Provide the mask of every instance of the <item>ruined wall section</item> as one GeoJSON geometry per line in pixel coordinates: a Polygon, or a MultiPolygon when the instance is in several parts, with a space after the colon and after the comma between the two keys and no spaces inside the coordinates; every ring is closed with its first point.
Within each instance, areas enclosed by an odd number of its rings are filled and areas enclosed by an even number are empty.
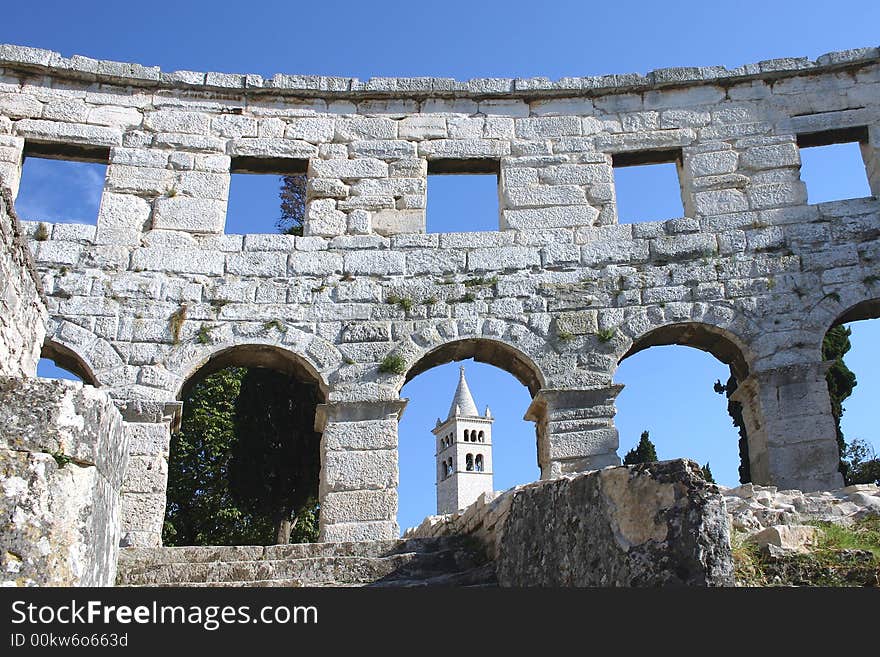
{"type": "Polygon", "coordinates": [[[40,283],[31,254],[21,231],[21,227],[13,208],[11,196],[0,175],[0,376],[35,376],[48,316],[40,283]]]}
{"type": "MultiPolygon", "coordinates": [[[[63,156],[104,153],[109,166],[96,227],[48,223],[48,239],[31,242],[49,298],[51,340],[74,351],[120,402],[165,404],[176,400],[183,382],[213,355],[242,344],[266,345],[296,355],[336,406],[328,426],[365,421],[381,446],[335,445],[333,459],[347,468],[322,475],[322,495],[336,495],[327,537],[381,538],[395,535],[396,436],[387,435],[386,402],[397,402],[406,375],[379,371],[387,356],[399,357],[408,369],[432,351],[453,343],[492,345],[473,354],[515,353],[535,384],[530,418],[537,422],[542,477],[617,464],[613,376],[620,359],[655,331],[678,326],[701,327],[731,343],[746,371],[742,387],[756,478],[785,487],[838,487],[837,455],[819,348],[826,329],[855,307],[877,308],[880,208],[876,197],[810,205],[800,173],[800,142],[843,138],[858,141],[875,196],[880,144],[880,68],[877,48],[828,54],[816,60],[776,60],[730,70],[712,67],[593,78],[506,80],[373,79],[174,73],[6,45],[0,48],[0,128],[3,174],[17,188],[22,154],[64,146],[63,156]],[[296,171],[309,173],[305,236],[223,234],[230,176],[234,171],[296,171]],[[427,173],[497,171],[499,178],[499,231],[424,234],[427,173]],[[621,225],[616,212],[613,166],[665,159],[676,162],[685,217],[621,225]]],[[[133,469],[131,533],[137,545],[156,544],[161,526],[168,419],[162,411],[146,414],[157,438],[133,469]]],[[[683,344],[713,349],[682,334],[683,344]]],[[[39,224],[24,226],[33,238],[39,224]]]]}

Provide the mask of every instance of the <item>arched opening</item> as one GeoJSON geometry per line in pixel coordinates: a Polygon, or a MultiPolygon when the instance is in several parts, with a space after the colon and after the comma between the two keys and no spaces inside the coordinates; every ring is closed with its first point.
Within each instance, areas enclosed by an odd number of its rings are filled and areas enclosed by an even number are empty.
{"type": "Polygon", "coordinates": [[[477,454],[475,460],[475,470],[482,473],[484,464],[482,454],[477,454]]]}
{"type": "Polygon", "coordinates": [[[535,423],[523,419],[535,393],[543,387],[543,379],[538,369],[527,356],[502,342],[488,339],[468,339],[447,344],[427,353],[408,370],[400,396],[409,401],[399,425],[399,500],[398,523],[402,529],[419,525],[426,516],[466,508],[483,492],[501,491],[516,485],[537,480],[540,476],[537,460],[535,423]],[[433,445],[431,432],[444,434],[450,431],[455,437],[450,442],[449,468],[443,480],[432,481],[431,473],[437,470],[433,445]],[[460,377],[460,364],[464,364],[466,380],[475,406],[475,416],[468,412],[456,421],[452,407],[460,377]],[[482,454],[479,469],[472,445],[480,442],[492,443],[492,454],[482,454]],[[467,482],[462,477],[471,477],[482,481],[467,482]]]}
{"type": "Polygon", "coordinates": [[[690,458],[704,466],[704,474],[711,474],[717,483],[727,486],[739,486],[741,475],[741,456],[748,465],[747,445],[735,426],[728,411],[731,403],[724,394],[729,386],[745,379],[749,372],[746,350],[740,341],[729,332],[705,324],[687,323],[661,327],[638,338],[620,360],[614,381],[626,385],[616,399],[617,412],[615,422],[620,438],[619,453],[624,462],[631,463],[657,459],[690,458]]]}
{"type": "Polygon", "coordinates": [[[44,378],[58,378],[79,381],[98,388],[99,384],[91,369],[82,358],[70,349],[53,341],[47,340],[43,346],[38,364],[37,375],[44,378]]]}
{"type": "Polygon", "coordinates": [[[831,363],[826,376],[833,415],[836,423],[838,444],[841,454],[840,470],[846,484],[880,483],[880,433],[877,429],[877,401],[880,397],[880,375],[877,368],[880,338],[880,298],[858,303],[840,315],[825,334],[822,346],[822,359],[831,363]]]}
{"type": "Polygon", "coordinates": [[[218,351],[194,370],[180,388],[179,399],[184,402],[180,429],[171,437],[166,512],[163,534],[164,545],[254,545],[317,541],[318,515],[318,483],[320,468],[320,435],[314,429],[316,406],[325,400],[325,387],[309,365],[289,351],[266,345],[247,345],[218,351]]]}

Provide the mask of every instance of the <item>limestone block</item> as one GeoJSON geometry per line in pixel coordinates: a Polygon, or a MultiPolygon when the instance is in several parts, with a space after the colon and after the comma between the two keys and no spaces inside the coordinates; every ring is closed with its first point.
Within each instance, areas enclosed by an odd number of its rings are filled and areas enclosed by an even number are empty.
{"type": "Polygon", "coordinates": [[[424,233],[426,229],[425,209],[384,209],[372,213],[372,230],[380,235],[387,236],[405,233],[424,233]]]}
{"type": "Polygon", "coordinates": [[[286,253],[270,252],[249,252],[247,253],[232,253],[226,256],[226,270],[228,273],[245,276],[283,277],[287,274],[288,257],[286,253]]]}
{"type": "Polygon", "coordinates": [[[536,209],[514,209],[502,211],[502,228],[510,228],[520,230],[526,230],[540,228],[554,228],[572,226],[589,226],[594,224],[599,215],[599,211],[594,207],[586,205],[574,205],[576,206],[552,207],[536,209]]]}
{"type": "Polygon", "coordinates": [[[8,117],[12,119],[22,119],[37,118],[41,116],[43,109],[43,103],[32,96],[19,93],[0,93],[0,114],[8,117]]]}
{"type": "Polygon", "coordinates": [[[737,153],[733,151],[715,151],[706,153],[699,153],[689,156],[686,155],[684,161],[685,170],[693,177],[715,175],[735,172],[738,162],[739,157],[737,153]]]}
{"type": "Polygon", "coordinates": [[[300,140],[316,144],[332,141],[335,130],[335,122],[333,119],[321,117],[305,117],[301,118],[294,118],[287,123],[284,132],[285,139],[300,140]]]}
{"type": "Polygon", "coordinates": [[[802,525],[774,525],[749,536],[748,540],[761,548],[767,549],[771,546],[787,552],[795,552],[805,554],[817,543],[818,528],[814,526],[802,525]]]}
{"type": "Polygon", "coordinates": [[[582,122],[580,117],[571,116],[537,117],[519,118],[515,120],[516,137],[536,140],[568,136],[582,135],[582,122]]]}
{"type": "Polygon", "coordinates": [[[194,171],[185,171],[180,173],[174,187],[181,194],[198,198],[225,201],[228,197],[230,178],[229,174],[223,174],[194,171]]]}
{"type": "Polygon", "coordinates": [[[290,276],[311,275],[315,275],[319,276],[331,274],[343,271],[343,257],[339,254],[327,252],[308,252],[306,253],[290,253],[288,257],[288,272],[290,276]]]}
{"type": "Polygon", "coordinates": [[[307,192],[311,198],[328,198],[343,199],[348,197],[350,188],[339,179],[315,178],[310,178],[307,184],[307,192]]]}
{"type": "Polygon", "coordinates": [[[539,178],[542,183],[553,185],[590,185],[596,183],[613,183],[613,173],[610,164],[563,164],[546,168],[539,171],[539,178]]]}
{"type": "Polygon", "coordinates": [[[396,490],[385,490],[371,491],[356,491],[330,492],[321,498],[321,521],[330,524],[349,522],[364,522],[381,520],[392,521],[396,519],[398,500],[396,490]]]}
{"type": "Polygon", "coordinates": [[[226,201],[178,196],[172,197],[161,197],[155,200],[152,227],[158,229],[182,230],[193,233],[222,233],[225,224],[226,201]]]}
{"type": "Polygon", "coordinates": [[[530,248],[514,246],[495,248],[476,248],[468,253],[468,269],[472,271],[485,271],[511,269],[520,269],[532,266],[540,266],[540,253],[530,248]]]}
{"type": "Polygon", "coordinates": [[[224,271],[225,258],[223,253],[215,251],[194,251],[190,249],[164,248],[143,248],[135,250],[132,254],[131,267],[135,270],[166,271],[182,273],[196,273],[210,275],[222,275],[224,271]]]}
{"type": "Polygon", "coordinates": [[[717,252],[717,244],[714,234],[686,234],[682,235],[656,238],[650,241],[651,256],[661,259],[682,259],[707,256],[717,252]]]}
{"type": "Polygon", "coordinates": [[[697,192],[694,196],[696,212],[703,215],[725,214],[744,211],[749,209],[749,203],[745,194],[735,189],[722,189],[720,190],[697,192]]]}
{"type": "Polygon", "coordinates": [[[375,541],[395,539],[399,536],[399,527],[396,521],[370,521],[366,522],[360,522],[327,524],[320,529],[319,539],[323,542],[352,542],[375,541]]]}
{"type": "Polygon", "coordinates": [[[336,202],[331,199],[318,199],[307,202],[304,228],[304,233],[308,236],[333,236],[342,234],[346,231],[347,221],[345,213],[336,209],[336,202]]]}
{"type": "Polygon", "coordinates": [[[398,485],[398,475],[397,454],[395,450],[386,450],[379,449],[366,451],[328,451],[323,454],[323,476],[322,484],[328,492],[363,490],[384,490],[394,488],[398,485]]]}
{"type": "Polygon", "coordinates": [[[465,270],[467,255],[465,251],[449,249],[439,250],[421,250],[406,254],[406,271],[410,274],[435,274],[450,273],[465,270]]]}
{"type": "Polygon", "coordinates": [[[347,224],[347,233],[354,235],[369,235],[372,231],[372,221],[370,212],[364,210],[358,209],[348,213],[347,224]]]}
{"type": "Polygon", "coordinates": [[[309,166],[309,176],[346,180],[362,178],[385,178],[388,174],[388,165],[383,161],[372,158],[361,158],[352,160],[311,160],[309,166]]]}
{"type": "Polygon", "coordinates": [[[586,335],[595,334],[598,329],[598,315],[596,310],[587,310],[585,311],[576,311],[559,313],[556,318],[556,324],[558,332],[564,332],[579,335],[586,335]]]}
{"type": "Polygon", "coordinates": [[[680,460],[626,468],[611,468],[531,485],[513,491],[508,513],[496,522],[496,569],[500,586],[660,586],[664,585],[725,586],[733,585],[733,567],[726,510],[717,488],[703,481],[696,463],[680,460]],[[585,555],[600,555],[600,567],[585,555]]]}
{"type": "Polygon", "coordinates": [[[509,141],[481,139],[439,139],[420,142],[418,148],[419,155],[429,160],[440,159],[499,159],[510,154],[510,146],[509,141]]]}
{"type": "Polygon", "coordinates": [[[770,169],[782,167],[795,167],[800,165],[800,154],[796,143],[784,143],[782,144],[758,146],[746,150],[740,157],[740,164],[744,169],[759,170],[770,169]]]}
{"type": "Polygon", "coordinates": [[[354,275],[378,275],[403,274],[405,267],[405,256],[401,253],[377,251],[361,251],[352,253],[346,253],[344,257],[344,270],[354,275]]]}
{"type": "Polygon", "coordinates": [[[429,116],[413,116],[407,117],[400,121],[399,130],[399,135],[401,139],[411,139],[415,140],[447,138],[447,125],[445,117],[427,115],[429,116]]]}
{"type": "Polygon", "coordinates": [[[747,195],[751,209],[764,209],[792,205],[799,205],[807,202],[807,191],[803,182],[793,182],[775,183],[760,185],[751,185],[747,190],[747,195]]]}
{"type": "Polygon", "coordinates": [[[246,138],[234,139],[229,142],[229,155],[240,156],[303,159],[317,157],[317,147],[303,140],[289,139],[277,139],[258,137],[260,138],[246,138]]]}
{"type": "Polygon", "coordinates": [[[334,140],[341,142],[350,142],[365,139],[395,139],[398,135],[398,125],[396,121],[387,118],[373,117],[355,117],[353,118],[341,118],[336,121],[334,140]]]}
{"type": "Polygon", "coordinates": [[[571,205],[586,204],[586,196],[582,188],[574,185],[558,185],[554,186],[517,187],[505,189],[504,197],[507,208],[538,207],[560,205],[571,205]]]}
{"type": "Polygon", "coordinates": [[[416,145],[412,142],[401,140],[361,140],[351,144],[350,149],[351,153],[358,157],[366,157],[384,160],[393,160],[409,158],[414,158],[416,155],[416,145]]]}
{"type": "Polygon", "coordinates": [[[104,146],[114,146],[121,145],[122,139],[122,134],[119,128],[31,119],[24,119],[15,124],[16,133],[20,136],[37,141],[43,141],[104,146]]]}
{"type": "Polygon", "coordinates": [[[203,135],[210,133],[211,118],[208,114],[167,109],[151,112],[147,112],[144,117],[144,124],[147,129],[154,132],[183,133],[203,135]]]}

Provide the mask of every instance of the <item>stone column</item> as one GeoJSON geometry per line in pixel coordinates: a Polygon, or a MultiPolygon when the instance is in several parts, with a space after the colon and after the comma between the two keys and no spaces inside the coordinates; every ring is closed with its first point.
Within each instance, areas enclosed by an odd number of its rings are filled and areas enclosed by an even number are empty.
{"type": "Polygon", "coordinates": [[[122,403],[120,408],[124,421],[123,428],[129,442],[129,463],[122,489],[122,537],[121,542],[124,547],[158,547],[162,545],[162,530],[167,498],[168,461],[171,434],[179,421],[182,402],[129,401],[122,403]]]}
{"type": "Polygon", "coordinates": [[[617,453],[619,444],[618,433],[612,421],[616,411],[614,401],[623,387],[620,383],[607,386],[585,389],[543,389],[538,392],[527,411],[524,419],[536,422],[538,439],[538,458],[542,479],[554,478],[567,473],[598,469],[621,463],[617,453]]]}
{"type": "Polygon", "coordinates": [[[20,182],[23,160],[23,155],[24,139],[20,137],[8,135],[0,135],[0,185],[9,189],[14,200],[17,196],[20,182]]]}
{"type": "Polygon", "coordinates": [[[398,504],[398,420],[406,404],[406,400],[386,401],[334,402],[317,406],[315,429],[321,432],[320,521],[319,541],[326,542],[395,539],[399,537],[399,529],[396,519],[398,504]]]}
{"type": "Polygon", "coordinates": [[[868,142],[860,145],[862,154],[871,191],[874,196],[880,196],[880,123],[869,126],[868,142]]]}
{"type": "Polygon", "coordinates": [[[751,476],[754,483],[764,485],[774,485],[782,489],[799,489],[804,491],[827,490],[843,486],[842,477],[838,471],[839,457],[835,428],[825,374],[830,364],[818,362],[792,365],[753,373],[739,384],[731,399],[742,404],[744,420],[748,436],[751,476]]]}

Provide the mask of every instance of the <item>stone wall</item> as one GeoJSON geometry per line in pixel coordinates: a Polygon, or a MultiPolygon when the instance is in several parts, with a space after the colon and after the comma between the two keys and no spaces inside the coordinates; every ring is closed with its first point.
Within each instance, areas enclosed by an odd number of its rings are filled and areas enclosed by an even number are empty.
{"type": "MultiPolygon", "coordinates": [[[[257,347],[317,383],[333,411],[326,428],[358,426],[361,438],[324,445],[322,538],[389,538],[396,535],[397,438],[393,418],[404,407],[398,391],[409,378],[435,364],[472,357],[502,367],[520,379],[534,397],[527,417],[535,422],[542,478],[618,464],[614,375],[620,360],[651,345],[682,344],[706,350],[732,366],[739,380],[755,483],[816,490],[839,487],[838,456],[821,355],[822,336],[836,322],[880,316],[880,205],[876,197],[810,205],[800,174],[800,147],[844,139],[859,142],[870,186],[876,195],[880,130],[880,59],[876,48],[742,66],[673,69],[597,78],[452,80],[425,78],[359,80],[292,75],[258,76],[160,70],[14,46],[0,46],[0,174],[17,190],[22,155],[48,155],[109,162],[97,226],[49,225],[48,239],[31,243],[49,300],[49,343],[68,350],[124,406],[175,404],[185,383],[207,364],[249,364],[257,347]],[[231,172],[308,172],[305,236],[223,234],[231,172]],[[498,232],[425,233],[426,179],[430,173],[498,173],[498,232]],[[616,212],[613,167],[660,160],[676,162],[685,217],[621,225],[616,212]]],[[[140,416],[141,428],[158,437],[136,467],[152,472],[132,494],[125,521],[135,545],[159,545],[164,499],[163,461],[172,414],[163,411],[140,416]]],[[[33,238],[39,224],[24,225],[33,238]]]]}
{"type": "Polygon", "coordinates": [[[493,558],[500,586],[728,586],[733,584],[733,566],[727,513],[719,489],[703,481],[698,465],[686,459],[634,466],[620,466],[517,487],[491,500],[486,497],[459,514],[429,518],[418,528],[408,531],[406,537],[430,537],[469,534],[482,541],[493,558]]]}
{"type": "Polygon", "coordinates": [[[129,456],[129,446],[122,420],[109,396],[95,388],[70,381],[0,377],[0,555],[3,585],[34,586],[108,586],[114,584],[120,535],[120,492],[129,456]]]}
{"type": "Polygon", "coordinates": [[[39,278],[34,268],[32,257],[22,236],[18,219],[15,214],[10,193],[4,186],[4,179],[0,175],[0,375],[15,376],[35,376],[45,331],[45,323],[48,317],[42,294],[39,278]]]}

